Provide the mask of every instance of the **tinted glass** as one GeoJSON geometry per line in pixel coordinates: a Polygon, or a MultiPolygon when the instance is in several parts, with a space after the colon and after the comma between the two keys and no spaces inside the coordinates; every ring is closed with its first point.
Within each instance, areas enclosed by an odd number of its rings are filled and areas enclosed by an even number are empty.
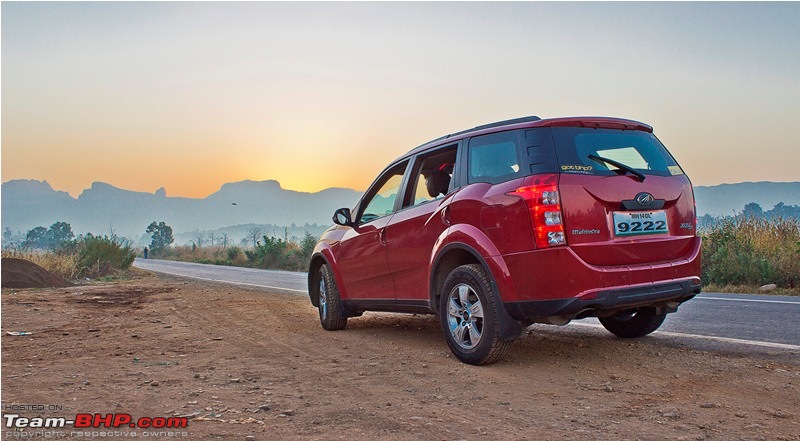
{"type": "Polygon", "coordinates": [[[469,142],[468,167],[468,183],[483,182],[496,183],[506,181],[518,176],[520,171],[518,151],[518,131],[498,133],[471,138],[469,142]]]}
{"type": "Polygon", "coordinates": [[[401,165],[403,166],[396,167],[385,174],[381,179],[382,183],[376,192],[371,197],[367,203],[360,220],[361,223],[370,222],[371,220],[391,214],[394,210],[395,201],[401,186],[403,176],[405,172],[406,164],[401,165]]]}
{"type": "Polygon", "coordinates": [[[589,154],[616,161],[643,173],[665,176],[683,174],[682,170],[653,133],[620,130],[562,127],[564,128],[551,128],[561,172],[570,173],[609,175],[615,174],[616,167],[610,164],[589,159],[589,154]]]}

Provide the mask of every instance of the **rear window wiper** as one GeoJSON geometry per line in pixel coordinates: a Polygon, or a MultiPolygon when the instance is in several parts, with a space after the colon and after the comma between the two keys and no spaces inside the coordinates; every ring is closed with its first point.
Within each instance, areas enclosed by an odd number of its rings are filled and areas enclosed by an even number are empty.
{"type": "Polygon", "coordinates": [[[612,165],[623,171],[633,174],[640,182],[644,181],[646,176],[640,172],[637,171],[631,167],[614,160],[606,158],[591,154],[589,154],[588,158],[596,162],[600,163],[604,163],[612,165]]]}

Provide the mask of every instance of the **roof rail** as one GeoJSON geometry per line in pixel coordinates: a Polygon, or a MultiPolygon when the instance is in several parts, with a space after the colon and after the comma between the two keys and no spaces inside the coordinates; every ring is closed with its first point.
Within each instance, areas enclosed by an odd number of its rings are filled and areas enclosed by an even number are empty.
{"type": "Polygon", "coordinates": [[[482,125],[469,129],[450,134],[446,136],[447,138],[469,132],[481,130],[490,128],[522,123],[538,121],[542,119],[536,116],[526,116],[528,117],[523,117],[500,121],[492,123],[482,125]]]}
{"type": "Polygon", "coordinates": [[[470,131],[481,130],[490,128],[495,127],[523,123],[532,122],[542,120],[537,116],[526,116],[528,117],[523,117],[506,120],[501,121],[474,127],[475,128],[468,130],[470,131]]]}
{"type": "Polygon", "coordinates": [[[455,136],[470,132],[491,128],[503,126],[538,121],[542,119],[537,116],[526,116],[528,117],[523,117],[500,121],[483,125],[442,136],[433,140],[427,142],[411,150],[412,152],[422,147],[435,142],[455,136]]]}

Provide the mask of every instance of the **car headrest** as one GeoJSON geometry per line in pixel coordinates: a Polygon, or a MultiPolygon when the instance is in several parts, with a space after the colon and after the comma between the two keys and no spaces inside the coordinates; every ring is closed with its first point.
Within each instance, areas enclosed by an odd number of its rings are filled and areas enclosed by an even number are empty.
{"type": "Polygon", "coordinates": [[[438,170],[435,170],[426,176],[426,185],[428,193],[432,198],[436,198],[439,195],[445,195],[448,190],[450,182],[450,176],[442,171],[438,170]]]}

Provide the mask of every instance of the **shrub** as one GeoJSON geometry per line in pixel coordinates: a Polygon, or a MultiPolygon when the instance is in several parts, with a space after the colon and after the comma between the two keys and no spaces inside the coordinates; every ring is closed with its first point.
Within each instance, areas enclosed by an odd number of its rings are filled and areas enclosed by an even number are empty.
{"type": "Polygon", "coordinates": [[[291,241],[285,241],[281,239],[267,236],[263,236],[263,243],[259,242],[254,249],[245,251],[250,266],[258,268],[279,269],[294,271],[302,271],[306,270],[317,239],[307,232],[299,244],[291,241]]]}
{"type": "Polygon", "coordinates": [[[248,266],[248,261],[244,255],[241,248],[236,246],[228,247],[217,246],[211,247],[198,247],[194,244],[192,245],[181,245],[172,247],[164,248],[159,256],[164,259],[200,263],[210,263],[219,265],[236,266],[248,266]]]}
{"type": "Polygon", "coordinates": [[[242,249],[237,246],[233,246],[226,249],[227,258],[226,265],[237,266],[246,266],[248,261],[242,249]]]}
{"type": "Polygon", "coordinates": [[[289,252],[293,244],[273,237],[263,236],[263,243],[260,241],[253,250],[244,251],[252,267],[259,268],[278,268],[287,269],[288,263],[289,252]]]}
{"type": "Polygon", "coordinates": [[[66,279],[75,279],[83,277],[97,277],[109,274],[116,270],[123,270],[130,267],[136,255],[136,251],[129,242],[114,235],[110,236],[96,236],[88,234],[71,241],[63,243],[56,251],[3,251],[3,257],[11,257],[23,259],[33,262],[50,272],[58,275],[66,279]]]}
{"type": "Polygon", "coordinates": [[[298,243],[264,235],[251,250],[236,246],[225,247],[221,246],[198,247],[195,243],[191,246],[184,245],[164,248],[160,257],[167,259],[200,263],[212,263],[218,265],[223,265],[296,271],[305,271],[317,240],[313,235],[307,233],[298,243]]]}
{"type": "Polygon", "coordinates": [[[81,276],[96,277],[108,274],[116,270],[120,270],[129,268],[133,262],[136,256],[136,252],[129,241],[121,239],[114,235],[110,236],[96,236],[89,234],[81,237],[77,242],[77,250],[79,274],[81,276]]]}
{"type": "Polygon", "coordinates": [[[724,285],[760,285],[772,283],[785,288],[796,288],[800,282],[800,220],[793,218],[767,218],[751,216],[739,216],[720,219],[703,232],[703,282],[724,285]]]}

